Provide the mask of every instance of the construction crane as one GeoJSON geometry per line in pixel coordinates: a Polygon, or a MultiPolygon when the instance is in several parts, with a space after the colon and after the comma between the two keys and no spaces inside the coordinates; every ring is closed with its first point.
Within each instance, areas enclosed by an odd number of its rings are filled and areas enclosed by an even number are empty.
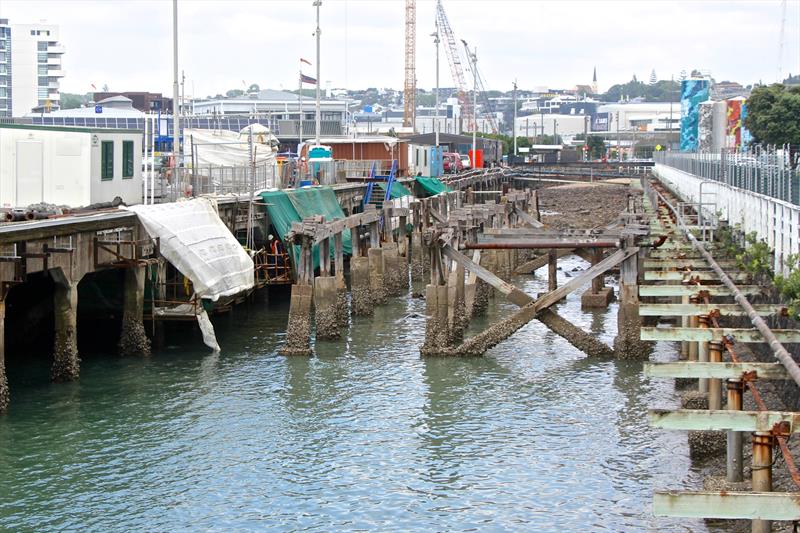
{"type": "Polygon", "coordinates": [[[415,0],[406,0],[405,25],[405,61],[404,102],[404,111],[403,126],[415,128],[416,92],[415,57],[416,23],[416,15],[415,0]]]}
{"type": "Polygon", "coordinates": [[[446,55],[450,66],[453,79],[457,89],[457,94],[461,110],[461,115],[466,130],[473,130],[475,127],[475,123],[472,105],[468,97],[464,73],[461,59],[454,34],[448,20],[442,4],[441,0],[437,0],[436,14],[439,30],[444,38],[446,55]]]}
{"type": "MultiPolygon", "coordinates": [[[[480,94],[484,108],[484,114],[489,122],[493,134],[498,134],[498,126],[492,103],[488,97],[488,93],[485,87],[484,81],[478,69],[477,64],[473,59],[475,56],[470,50],[466,41],[462,39],[462,41],[469,63],[469,67],[475,77],[477,88],[480,94]]],[[[477,128],[477,121],[476,119],[475,127],[477,128]]]]}

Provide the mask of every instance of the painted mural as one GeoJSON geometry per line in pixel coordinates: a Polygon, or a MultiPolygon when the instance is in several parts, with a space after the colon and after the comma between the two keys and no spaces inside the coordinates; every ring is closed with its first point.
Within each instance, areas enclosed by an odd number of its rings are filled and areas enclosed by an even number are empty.
{"type": "Polygon", "coordinates": [[[745,100],[741,98],[733,98],[726,101],[727,110],[726,113],[726,147],[729,149],[738,149],[742,144],[742,135],[743,109],[745,100]]]}
{"type": "Polygon", "coordinates": [[[703,152],[713,152],[713,132],[714,102],[705,102],[699,105],[698,132],[698,151],[703,152]]]}
{"type": "Polygon", "coordinates": [[[698,135],[699,125],[700,104],[709,99],[709,84],[707,79],[686,79],[681,82],[681,118],[680,151],[697,151],[699,143],[698,135]]]}

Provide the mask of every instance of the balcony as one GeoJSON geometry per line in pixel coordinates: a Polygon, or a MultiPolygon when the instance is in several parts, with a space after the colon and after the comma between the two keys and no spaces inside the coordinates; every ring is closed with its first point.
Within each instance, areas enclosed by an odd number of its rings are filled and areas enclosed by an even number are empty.
{"type": "Polygon", "coordinates": [[[64,77],[65,75],[65,71],[64,71],[59,68],[60,69],[52,69],[47,71],[47,76],[50,77],[64,77]]]}
{"type": "Polygon", "coordinates": [[[47,64],[49,65],[53,65],[60,66],[61,64],[61,57],[48,57],[47,60],[47,64]]]}
{"type": "Polygon", "coordinates": [[[47,48],[47,53],[50,54],[64,54],[65,52],[65,47],[62,45],[49,45],[47,48]]]}

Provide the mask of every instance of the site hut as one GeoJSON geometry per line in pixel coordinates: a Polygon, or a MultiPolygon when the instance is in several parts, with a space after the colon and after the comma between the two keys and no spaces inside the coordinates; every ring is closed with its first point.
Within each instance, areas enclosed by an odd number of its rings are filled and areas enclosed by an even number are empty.
{"type": "MultiPolygon", "coordinates": [[[[503,142],[499,140],[479,137],[476,140],[476,149],[483,154],[483,162],[485,167],[490,167],[498,164],[502,161],[503,151],[503,142]]],[[[472,135],[460,135],[444,133],[439,133],[439,144],[443,152],[455,152],[460,154],[467,155],[472,148],[472,135]]],[[[407,139],[410,146],[435,146],[436,138],[435,133],[426,133],[412,136],[407,139]]]]}
{"type": "Polygon", "coordinates": [[[110,201],[119,196],[126,204],[141,203],[143,187],[142,172],[142,130],[25,125],[21,124],[0,124],[0,208],[23,208],[32,204],[45,203],[75,207],[110,201]]]}
{"type": "MultiPolygon", "coordinates": [[[[329,137],[320,139],[320,144],[329,147],[332,153],[332,158],[335,162],[336,183],[342,183],[350,179],[361,179],[369,173],[374,162],[377,175],[388,175],[393,160],[397,160],[397,169],[396,176],[406,176],[409,170],[408,161],[408,151],[405,140],[390,136],[366,136],[357,138],[343,137],[329,137]]],[[[310,139],[299,145],[300,158],[307,158],[309,151],[314,149],[315,141],[310,139]]],[[[325,182],[329,184],[334,182],[325,182]]]]}

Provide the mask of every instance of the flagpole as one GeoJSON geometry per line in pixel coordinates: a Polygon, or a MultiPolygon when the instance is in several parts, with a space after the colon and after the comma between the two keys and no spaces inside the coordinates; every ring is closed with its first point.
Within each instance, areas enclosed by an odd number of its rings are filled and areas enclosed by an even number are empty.
{"type": "Polygon", "coordinates": [[[299,77],[298,107],[299,111],[299,125],[298,158],[300,157],[300,146],[303,140],[303,119],[302,92],[302,70],[300,70],[299,77]]]}

